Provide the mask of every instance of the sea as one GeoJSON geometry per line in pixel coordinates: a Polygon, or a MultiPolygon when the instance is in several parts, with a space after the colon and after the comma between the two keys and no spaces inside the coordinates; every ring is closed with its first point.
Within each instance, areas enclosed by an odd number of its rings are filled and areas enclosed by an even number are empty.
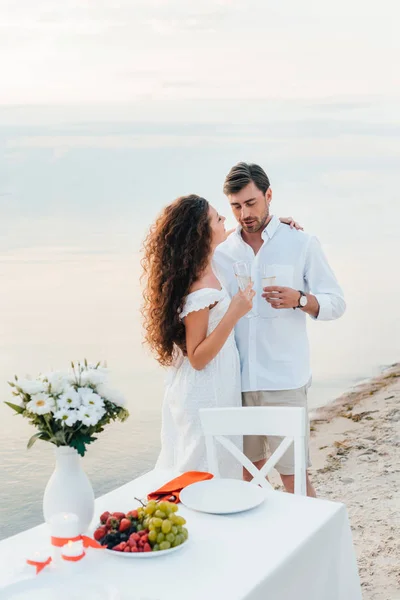
{"type": "MultiPolygon", "coordinates": [[[[348,389],[396,361],[400,357],[399,276],[400,238],[399,164],[400,152],[400,125],[397,108],[378,99],[363,101],[228,101],[159,105],[83,107],[0,107],[0,399],[13,400],[7,382],[15,376],[34,376],[47,370],[68,368],[71,360],[107,361],[113,385],[126,396],[131,417],[124,423],[111,424],[88,450],[82,462],[98,497],[153,467],[159,448],[160,412],[165,375],[142,342],[140,263],[141,246],[147,230],[163,206],[182,194],[197,193],[208,199],[227,220],[228,228],[235,225],[222,190],[224,177],[232,165],[241,160],[262,164],[270,178],[273,192],[272,212],[279,216],[293,216],[309,232],[317,235],[345,292],[347,311],[338,322],[309,322],[313,376],[309,406],[316,407],[328,403],[348,389]]],[[[0,406],[0,539],[42,522],[42,494],[55,465],[53,447],[40,441],[27,451],[26,443],[33,432],[28,423],[2,402],[0,406]]]]}

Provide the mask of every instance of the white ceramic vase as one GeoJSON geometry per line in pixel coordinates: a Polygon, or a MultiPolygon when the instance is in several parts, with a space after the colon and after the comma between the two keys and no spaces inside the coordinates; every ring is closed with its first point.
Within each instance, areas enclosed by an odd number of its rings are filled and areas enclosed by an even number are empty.
{"type": "Polygon", "coordinates": [[[94,493],[90,482],[82,467],[80,457],[74,448],[67,446],[55,447],[56,463],[55,469],[48,482],[44,493],[43,504],[43,512],[45,521],[49,523],[50,518],[56,514],[63,513],[72,513],[77,515],[79,519],[81,533],[86,532],[93,517],[94,513],[94,493]]]}

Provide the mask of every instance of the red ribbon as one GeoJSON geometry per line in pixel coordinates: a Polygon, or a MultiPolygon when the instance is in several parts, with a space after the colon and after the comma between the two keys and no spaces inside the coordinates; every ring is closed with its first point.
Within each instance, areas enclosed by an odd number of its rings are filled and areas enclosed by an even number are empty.
{"type": "Polygon", "coordinates": [[[30,565],[36,567],[36,574],[40,573],[45,567],[51,563],[52,559],[51,556],[50,558],[49,556],[47,560],[42,562],[33,560],[27,559],[26,563],[30,565]]]}
{"type": "Polygon", "coordinates": [[[85,556],[85,552],[84,551],[81,555],[77,556],[71,556],[61,555],[64,560],[69,561],[76,562],[80,560],[85,556]]]}
{"type": "Polygon", "coordinates": [[[100,545],[97,541],[87,536],[83,535],[81,535],[71,538],[67,538],[51,537],[51,545],[58,547],[62,547],[70,541],[74,542],[81,540],[83,541],[83,546],[86,548],[90,547],[98,549],[103,549],[106,547],[100,545]]]}
{"type": "MultiPolygon", "coordinates": [[[[88,548],[91,547],[97,549],[105,549],[105,546],[101,546],[97,541],[87,536],[83,535],[80,535],[73,538],[65,538],[51,537],[51,543],[52,545],[60,548],[66,545],[70,541],[74,542],[77,541],[82,540],[84,548],[88,548]]],[[[27,559],[27,564],[31,565],[36,567],[36,574],[40,573],[45,567],[51,563],[52,559],[53,558],[49,557],[44,561],[38,561],[27,559]]],[[[75,561],[81,560],[85,555],[84,551],[83,554],[77,557],[69,557],[62,555],[63,560],[75,561]]]]}

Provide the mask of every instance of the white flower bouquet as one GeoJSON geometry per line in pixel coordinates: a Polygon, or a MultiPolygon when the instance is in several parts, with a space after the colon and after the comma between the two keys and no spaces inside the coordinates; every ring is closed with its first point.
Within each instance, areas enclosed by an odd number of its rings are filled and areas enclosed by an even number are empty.
{"type": "Polygon", "coordinates": [[[29,449],[38,438],[60,446],[74,447],[81,456],[85,454],[86,446],[97,439],[94,435],[103,431],[105,425],[116,420],[125,421],[130,414],[124,407],[124,398],[116,391],[108,387],[108,370],[99,363],[91,366],[85,359],[84,363],[71,363],[72,369],[65,372],[53,372],[40,376],[36,379],[20,379],[16,376],[14,381],[8,383],[13,389],[13,396],[18,399],[18,403],[4,402],[15,411],[28,419],[39,431],[31,437],[27,444],[29,449]]]}

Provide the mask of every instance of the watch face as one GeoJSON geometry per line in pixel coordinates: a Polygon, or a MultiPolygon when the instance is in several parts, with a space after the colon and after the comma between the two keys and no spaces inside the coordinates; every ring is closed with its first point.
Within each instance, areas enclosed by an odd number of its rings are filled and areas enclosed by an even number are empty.
{"type": "Polygon", "coordinates": [[[303,307],[305,307],[307,303],[307,297],[302,295],[300,299],[300,305],[303,307]]]}

